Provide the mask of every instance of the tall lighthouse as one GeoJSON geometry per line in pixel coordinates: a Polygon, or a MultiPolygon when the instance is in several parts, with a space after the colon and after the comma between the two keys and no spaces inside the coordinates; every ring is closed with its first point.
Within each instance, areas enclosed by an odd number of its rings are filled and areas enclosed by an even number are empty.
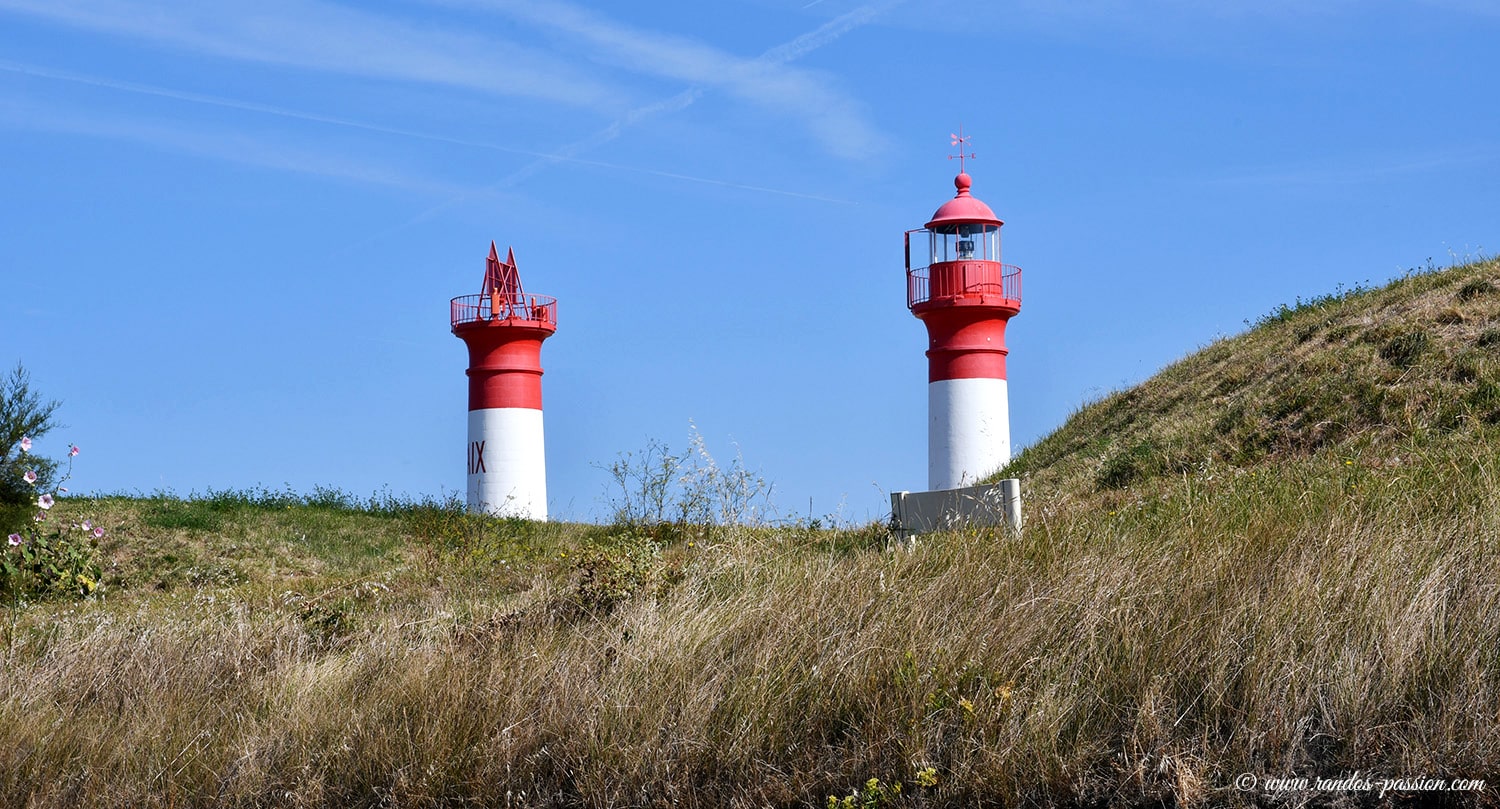
{"type": "Polygon", "coordinates": [[[539,520],[547,517],[540,351],[543,342],[557,330],[557,303],[554,298],[524,293],[512,249],[502,262],[492,241],[480,294],[452,298],[451,307],[452,332],[466,343],[469,355],[468,382],[467,506],[469,511],[539,520]]]}
{"type": "MultiPolygon", "coordinates": [[[[1019,313],[1021,305],[1021,268],[1002,264],[1000,230],[1003,223],[989,206],[971,194],[972,179],[962,168],[954,181],[957,194],[939,207],[925,227],[906,232],[907,304],[912,313],[924,322],[928,335],[928,399],[929,489],[942,490],[974,485],[1009,462],[1011,453],[1005,333],[1009,318],[1019,313]]],[[[955,146],[968,140],[954,135],[955,146]]]]}

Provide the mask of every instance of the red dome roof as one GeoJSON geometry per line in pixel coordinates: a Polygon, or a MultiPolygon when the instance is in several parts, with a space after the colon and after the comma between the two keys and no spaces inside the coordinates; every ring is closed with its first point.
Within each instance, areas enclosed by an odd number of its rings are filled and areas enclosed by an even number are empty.
{"type": "Polygon", "coordinates": [[[938,229],[945,225],[964,223],[992,224],[998,226],[1003,224],[988,205],[970,194],[971,178],[967,173],[959,173],[954,181],[957,192],[955,198],[945,203],[934,213],[932,219],[925,225],[929,229],[938,229]]]}

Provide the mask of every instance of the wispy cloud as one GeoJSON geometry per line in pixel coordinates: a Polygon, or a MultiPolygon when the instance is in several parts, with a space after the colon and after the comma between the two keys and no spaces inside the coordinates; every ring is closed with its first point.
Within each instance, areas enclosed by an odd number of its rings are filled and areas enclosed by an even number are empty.
{"type": "Polygon", "coordinates": [[[567,56],[549,54],[515,41],[412,23],[318,0],[216,0],[210,3],[186,2],[148,3],[141,0],[0,0],[0,10],[118,35],[142,38],[218,57],[377,78],[446,85],[493,94],[534,98],[575,106],[618,107],[625,90],[614,83],[577,69],[567,56]]]}
{"type": "Polygon", "coordinates": [[[1355,165],[1297,165],[1245,170],[1208,180],[1209,184],[1243,186],[1350,186],[1382,181],[1397,177],[1464,168],[1500,160],[1500,148],[1457,148],[1450,150],[1414,155],[1396,155],[1374,156],[1355,165]]]}
{"type": "Polygon", "coordinates": [[[288,172],[326,177],[356,183],[386,186],[433,196],[472,195],[486,192],[415,174],[403,168],[360,160],[328,150],[296,145],[272,138],[233,130],[187,128],[180,121],[167,124],[115,117],[96,112],[72,113],[51,107],[43,108],[11,100],[0,100],[0,127],[73,135],[136,143],[165,152],[185,154],[288,172]]]}
{"type": "Polygon", "coordinates": [[[289,119],[377,133],[479,148],[532,157],[546,157],[546,153],[489,142],[448,136],[436,133],[393,127],[289,108],[133,82],[129,82],[46,67],[0,60],[0,71],[134,94],[255,113],[289,119]]]}
{"type": "MultiPolygon", "coordinates": [[[[588,45],[578,51],[596,62],[647,76],[689,83],[692,89],[665,101],[666,106],[687,99],[679,108],[696,100],[705,88],[717,89],[786,118],[802,122],[828,152],[850,158],[865,158],[883,147],[883,140],[859,104],[838,89],[836,79],[822,73],[788,66],[792,62],[879,18],[903,0],[884,0],[864,5],[824,23],[814,30],[753,57],[738,56],[694,40],[632,26],[565,2],[539,4],[525,0],[438,0],[444,4],[484,8],[564,35],[569,42],[588,45]]],[[[637,108],[626,116],[639,120],[665,102],[637,108]]]]}
{"type": "MultiPolygon", "coordinates": [[[[293,109],[100,77],[0,60],[0,71],[123,92],[230,109],[381,134],[456,145],[534,158],[534,162],[491,189],[514,185],[543,167],[556,163],[567,163],[618,171],[638,173],[697,183],[842,204],[855,203],[825,196],[653,169],[582,158],[575,156],[613,137],[621,127],[632,122],[636,116],[629,115],[592,137],[550,153],[516,147],[495,142],[453,137],[436,133],[392,127],[293,109]]],[[[0,116],[0,122],[16,127],[40,128],[99,137],[121,135],[131,140],[149,143],[147,134],[169,131],[152,125],[125,126],[119,121],[103,124],[76,116],[60,116],[35,110],[23,115],[0,116]]],[[[214,150],[211,146],[222,138],[216,134],[212,139],[182,138],[179,129],[173,129],[165,140],[149,144],[164,149],[185,143],[189,152],[205,156],[214,154],[244,161],[237,150],[214,150]]],[[[684,95],[634,111],[637,116],[679,108],[689,102],[684,95]]],[[[485,192],[481,189],[472,189],[463,199],[485,192]]],[[[272,165],[263,161],[257,165],[272,165]]]]}

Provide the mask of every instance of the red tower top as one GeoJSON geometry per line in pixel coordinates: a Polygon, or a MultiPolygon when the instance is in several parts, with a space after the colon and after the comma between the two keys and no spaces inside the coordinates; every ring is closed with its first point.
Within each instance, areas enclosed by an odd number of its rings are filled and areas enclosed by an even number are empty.
{"type": "Polygon", "coordinates": [[[964,224],[992,224],[998,229],[1004,222],[998,219],[990,207],[970,193],[972,178],[966,173],[960,173],[955,177],[954,184],[957,190],[955,198],[943,204],[934,213],[926,228],[932,230],[964,224]]]}
{"type": "Polygon", "coordinates": [[[451,320],[453,333],[461,337],[475,328],[495,327],[540,329],[552,333],[557,329],[557,303],[554,297],[524,294],[512,248],[508,250],[507,259],[503,262],[499,259],[495,243],[492,242],[480,295],[457,296],[451,300],[451,320]]]}
{"type": "Polygon", "coordinates": [[[471,411],[494,408],[522,408],[541,409],[541,375],[540,353],[542,342],[557,331],[557,301],[552,297],[524,293],[512,250],[502,262],[492,241],[480,294],[456,297],[451,300],[451,331],[467,344],[470,356],[469,377],[469,403],[471,411]]]}
{"type": "MultiPolygon", "coordinates": [[[[1008,317],[1020,312],[1021,272],[1019,267],[1002,264],[1000,232],[1003,223],[988,205],[971,194],[972,178],[966,173],[959,173],[954,181],[957,194],[937,209],[924,228],[906,232],[906,266],[908,278],[908,305],[919,318],[933,308],[959,306],[1001,309],[997,316],[1008,317]],[[925,234],[928,249],[925,256],[913,256],[913,234],[925,234]]],[[[918,237],[918,251],[922,240],[918,237]]]]}

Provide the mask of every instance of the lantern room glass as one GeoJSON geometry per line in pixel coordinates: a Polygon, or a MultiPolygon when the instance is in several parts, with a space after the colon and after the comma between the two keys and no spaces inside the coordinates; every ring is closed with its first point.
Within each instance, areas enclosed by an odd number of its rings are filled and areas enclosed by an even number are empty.
{"type": "Polygon", "coordinates": [[[958,223],[939,226],[929,230],[931,263],[968,260],[1000,261],[1000,229],[999,225],[971,223],[958,223]]]}

